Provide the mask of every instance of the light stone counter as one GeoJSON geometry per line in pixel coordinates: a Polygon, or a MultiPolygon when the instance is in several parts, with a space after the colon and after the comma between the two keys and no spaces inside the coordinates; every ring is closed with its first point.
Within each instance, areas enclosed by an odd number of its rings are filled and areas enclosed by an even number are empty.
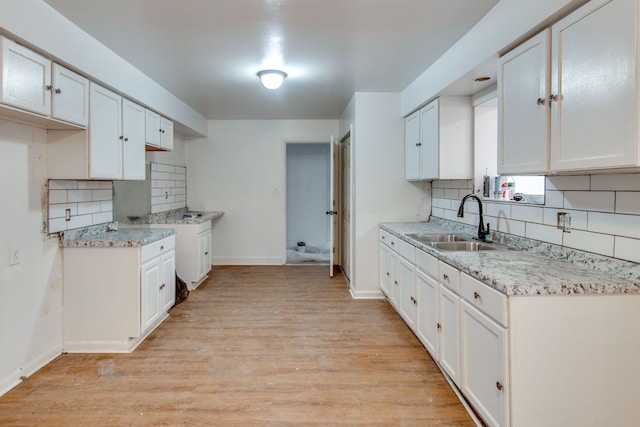
{"type": "MultiPolygon", "coordinates": [[[[457,232],[463,231],[450,226],[444,221],[424,223],[384,223],[379,226],[390,233],[500,291],[506,295],[601,294],[640,293],[640,267],[636,264],[583,253],[572,258],[582,258],[582,263],[570,262],[571,257],[564,252],[560,255],[558,251],[539,249],[542,247],[527,244],[517,239],[512,242],[499,241],[501,243],[520,244],[521,249],[469,252],[441,251],[411,238],[406,234],[431,234],[457,232]],[[603,272],[586,266],[602,267],[603,272]],[[618,271],[620,275],[611,274],[611,270],[618,271]],[[606,265],[607,261],[616,265],[606,265]],[[551,255],[562,256],[563,259],[551,255]]],[[[473,235],[468,228],[463,232],[473,235]]]]}
{"type": "Polygon", "coordinates": [[[220,211],[193,211],[185,209],[176,210],[149,215],[148,217],[124,221],[120,222],[128,226],[133,225],[158,224],[199,224],[207,221],[211,221],[223,216],[224,212],[220,211]],[[193,218],[184,218],[185,213],[191,214],[193,218]]]}
{"type": "Polygon", "coordinates": [[[116,231],[107,231],[103,227],[99,229],[88,229],[83,232],[73,233],[66,232],[59,243],[63,247],[135,247],[144,246],[175,234],[175,230],[171,229],[128,228],[120,229],[116,231]]]}

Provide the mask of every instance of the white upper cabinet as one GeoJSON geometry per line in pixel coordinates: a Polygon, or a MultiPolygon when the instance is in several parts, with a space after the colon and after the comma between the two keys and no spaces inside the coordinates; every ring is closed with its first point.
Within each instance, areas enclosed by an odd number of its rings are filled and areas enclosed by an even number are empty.
{"type": "Polygon", "coordinates": [[[145,180],[145,151],[144,144],[145,112],[144,108],[97,84],[90,83],[90,102],[89,125],[87,130],[48,130],[48,176],[53,179],[96,179],[119,180],[145,180]]]}
{"type": "Polygon", "coordinates": [[[639,121],[638,68],[638,30],[639,14],[636,0],[592,0],[553,25],[549,31],[541,33],[501,58],[499,66],[499,127],[498,172],[502,174],[533,174],[628,170],[637,170],[640,165],[640,141],[637,130],[639,121]],[[546,56],[550,49],[550,61],[546,56]]]}
{"type": "Polygon", "coordinates": [[[53,62],[52,69],[52,115],[54,118],[84,126],[88,126],[89,102],[89,80],[82,76],[53,62]]]}
{"type": "Polygon", "coordinates": [[[145,115],[145,129],[146,136],[145,143],[149,146],[168,151],[173,150],[173,122],[170,120],[163,117],[151,110],[147,109],[145,115]]]}
{"type": "Polygon", "coordinates": [[[498,112],[499,116],[498,141],[498,173],[504,175],[530,173],[544,173],[548,170],[549,122],[549,47],[550,30],[547,29],[500,58],[498,69],[498,112]]]}
{"type": "Polygon", "coordinates": [[[2,46],[2,102],[17,107],[46,116],[51,113],[51,61],[44,57],[4,37],[0,37],[0,42],[2,46]]]}
{"type": "Polygon", "coordinates": [[[98,85],[91,83],[90,95],[89,155],[89,173],[91,178],[98,179],[122,179],[122,160],[123,156],[122,149],[123,140],[122,125],[122,97],[98,85]]]}
{"type": "Polygon", "coordinates": [[[472,111],[470,98],[465,96],[438,98],[407,118],[405,125],[405,175],[407,180],[460,179],[469,179],[473,178],[472,165],[472,111]]]}
{"type": "Polygon", "coordinates": [[[551,143],[551,171],[565,171],[633,167],[640,165],[638,153],[638,95],[637,91],[638,67],[638,36],[637,32],[638,10],[636,0],[593,0],[552,26],[552,36],[551,115],[552,124],[551,143]]]}
{"type": "Polygon", "coordinates": [[[127,99],[122,99],[122,123],[123,129],[122,150],[123,154],[122,159],[122,179],[129,180],[144,180],[146,171],[145,166],[145,151],[144,147],[145,133],[145,108],[127,99]]]}
{"type": "Polygon", "coordinates": [[[86,127],[88,123],[89,83],[88,79],[58,64],[53,63],[48,59],[8,39],[0,37],[2,48],[2,92],[1,103],[46,117],[86,127]]]}

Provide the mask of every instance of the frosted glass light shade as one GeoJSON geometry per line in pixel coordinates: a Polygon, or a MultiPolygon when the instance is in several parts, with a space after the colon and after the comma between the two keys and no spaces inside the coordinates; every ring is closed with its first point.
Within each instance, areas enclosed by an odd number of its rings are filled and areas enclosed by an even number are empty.
{"type": "Polygon", "coordinates": [[[268,89],[278,89],[282,85],[287,73],[279,70],[260,70],[257,74],[261,81],[264,87],[268,89]]]}

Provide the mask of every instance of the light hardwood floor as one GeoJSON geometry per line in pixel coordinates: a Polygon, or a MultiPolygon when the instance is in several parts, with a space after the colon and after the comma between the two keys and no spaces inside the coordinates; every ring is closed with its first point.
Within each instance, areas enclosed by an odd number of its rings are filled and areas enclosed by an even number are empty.
{"type": "Polygon", "coordinates": [[[133,354],[64,354],[0,398],[0,426],[141,426],[412,426],[473,425],[472,421],[423,347],[385,300],[352,300],[341,274],[329,280],[326,266],[241,267],[214,267],[210,279],[172,310],[169,318],[133,354]]]}

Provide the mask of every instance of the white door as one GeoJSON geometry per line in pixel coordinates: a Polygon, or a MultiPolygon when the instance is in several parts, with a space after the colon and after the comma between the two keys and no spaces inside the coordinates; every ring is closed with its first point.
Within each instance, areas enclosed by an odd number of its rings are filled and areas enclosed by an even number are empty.
{"type": "Polygon", "coordinates": [[[418,111],[406,118],[405,125],[405,180],[418,180],[421,178],[420,169],[420,154],[421,150],[420,131],[420,111],[418,111]]]}
{"type": "Polygon", "coordinates": [[[351,144],[350,134],[342,140],[343,145],[342,150],[343,154],[342,159],[343,178],[342,183],[342,229],[342,236],[343,240],[342,249],[342,269],[348,281],[351,274],[350,268],[351,238],[350,240],[351,220],[351,178],[350,174],[351,144]]]}
{"type": "Polygon", "coordinates": [[[336,245],[336,225],[335,223],[337,218],[336,203],[336,195],[335,186],[337,181],[335,178],[335,173],[336,169],[335,165],[336,155],[336,151],[334,145],[335,144],[333,134],[330,139],[330,149],[329,158],[330,170],[329,177],[330,181],[329,186],[329,210],[331,217],[329,223],[329,234],[330,242],[329,246],[330,258],[330,277],[333,277],[334,273],[334,262],[335,264],[334,256],[336,252],[335,243],[336,245]]]}
{"type": "Polygon", "coordinates": [[[420,179],[435,179],[439,178],[439,160],[440,156],[439,151],[439,100],[437,99],[420,110],[420,123],[419,127],[420,131],[420,179]]]}

